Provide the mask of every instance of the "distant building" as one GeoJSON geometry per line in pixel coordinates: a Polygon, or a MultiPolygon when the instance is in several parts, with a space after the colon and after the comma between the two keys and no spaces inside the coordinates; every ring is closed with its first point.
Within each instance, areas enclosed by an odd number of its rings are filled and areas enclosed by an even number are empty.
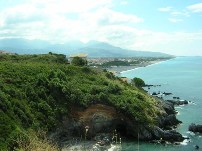
{"type": "Polygon", "coordinates": [[[8,52],[3,50],[0,50],[0,55],[8,54],[12,54],[8,52]]]}
{"type": "Polygon", "coordinates": [[[110,71],[109,69],[109,72],[113,74],[115,76],[116,76],[118,72],[116,71],[110,71]]]}
{"type": "Polygon", "coordinates": [[[123,82],[127,82],[128,84],[129,80],[127,77],[120,77],[120,78],[123,82]]]}
{"type": "Polygon", "coordinates": [[[7,51],[1,50],[0,51],[0,55],[6,54],[11,55],[15,53],[11,53],[7,51]]]}
{"type": "Polygon", "coordinates": [[[70,55],[69,59],[70,58],[69,62],[70,60],[70,64],[72,62],[73,58],[77,57],[81,58],[85,60],[87,60],[87,58],[88,54],[82,53],[74,55],[70,55]]]}

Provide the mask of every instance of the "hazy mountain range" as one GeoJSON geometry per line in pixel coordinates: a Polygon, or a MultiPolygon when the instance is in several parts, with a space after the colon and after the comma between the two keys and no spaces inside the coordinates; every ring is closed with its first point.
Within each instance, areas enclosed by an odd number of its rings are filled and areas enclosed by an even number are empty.
{"type": "Polygon", "coordinates": [[[62,44],[52,44],[47,41],[41,40],[37,40],[17,39],[0,39],[0,50],[5,50],[13,53],[22,54],[41,54],[51,52],[57,53],[61,53],[66,55],[82,53],[87,53],[89,57],[136,57],[134,56],[143,57],[170,57],[171,55],[163,53],[158,52],[142,51],[129,50],[118,47],[116,47],[107,43],[95,41],[91,41],[85,44],[80,41],[70,41],[66,43],[62,44]]]}

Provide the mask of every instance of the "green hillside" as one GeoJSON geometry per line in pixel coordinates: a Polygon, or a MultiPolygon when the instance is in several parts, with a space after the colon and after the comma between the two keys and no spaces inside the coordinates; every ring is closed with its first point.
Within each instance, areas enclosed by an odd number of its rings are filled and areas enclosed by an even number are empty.
{"type": "Polygon", "coordinates": [[[67,62],[64,55],[59,55],[50,53],[46,55],[1,55],[0,58],[0,149],[5,150],[10,149],[17,145],[15,140],[20,137],[22,132],[25,133],[31,130],[37,131],[41,130],[49,132],[55,129],[61,122],[64,116],[68,116],[71,106],[77,106],[85,108],[92,104],[101,103],[113,106],[125,114],[135,118],[140,123],[155,124],[155,118],[159,114],[158,107],[158,102],[154,99],[146,94],[144,91],[134,87],[122,81],[111,73],[89,68],[90,67],[80,67],[67,64],[67,62]]]}

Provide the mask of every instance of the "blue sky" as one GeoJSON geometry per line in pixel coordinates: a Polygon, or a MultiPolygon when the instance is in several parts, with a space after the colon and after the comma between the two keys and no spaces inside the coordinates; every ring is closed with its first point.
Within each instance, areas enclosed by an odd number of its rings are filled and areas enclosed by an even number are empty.
{"type": "Polygon", "coordinates": [[[184,0],[182,1],[172,0],[107,0],[28,0],[0,0],[0,38],[17,38],[36,39],[47,40],[53,43],[63,43],[67,41],[78,40],[85,42],[92,40],[96,40],[110,43],[110,44],[133,50],[157,51],[177,55],[202,55],[202,0],[184,0]]]}

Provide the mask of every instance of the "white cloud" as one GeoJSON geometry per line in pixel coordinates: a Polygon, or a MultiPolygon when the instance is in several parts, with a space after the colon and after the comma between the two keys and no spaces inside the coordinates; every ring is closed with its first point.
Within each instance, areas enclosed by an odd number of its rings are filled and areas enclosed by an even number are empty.
{"type": "Polygon", "coordinates": [[[126,1],[121,1],[121,3],[119,4],[123,5],[127,5],[129,3],[126,1]]]}
{"type": "Polygon", "coordinates": [[[104,26],[104,25],[119,24],[124,24],[135,23],[142,22],[143,20],[143,19],[136,16],[135,15],[125,14],[118,12],[112,10],[107,8],[101,8],[94,12],[95,13],[90,12],[83,14],[81,14],[81,18],[84,20],[86,20],[91,24],[97,23],[98,24],[104,26]]]}
{"type": "MultiPolygon", "coordinates": [[[[166,7],[162,8],[157,9],[162,12],[166,12],[173,16],[189,17],[190,17],[190,15],[188,11],[186,10],[179,10],[181,11],[176,10],[172,7],[166,7]]],[[[172,19],[171,19],[174,23],[176,20],[175,21],[172,19]]]]}
{"type": "Polygon", "coordinates": [[[202,3],[198,3],[198,4],[191,5],[186,8],[192,12],[197,13],[202,12],[202,3]]]}
{"type": "Polygon", "coordinates": [[[91,0],[57,0],[32,0],[32,5],[39,6],[39,7],[43,7],[47,12],[62,13],[79,13],[89,11],[89,10],[101,7],[108,6],[111,4],[112,0],[103,0],[99,1],[91,0]]]}
{"type": "MultiPolygon", "coordinates": [[[[48,40],[54,42],[64,42],[70,40],[82,39],[88,40],[97,39],[102,34],[98,31],[103,31],[105,26],[109,27],[112,25],[124,25],[126,28],[129,24],[133,25],[144,20],[134,15],[126,14],[114,11],[110,9],[111,5],[111,0],[93,1],[95,0],[77,0],[73,1],[67,0],[42,0],[33,0],[29,3],[25,3],[9,8],[7,8],[0,12],[0,16],[1,20],[0,25],[1,32],[0,37],[19,37],[33,39],[41,39],[48,40]]],[[[103,34],[101,39],[105,39],[103,34]]]]}
{"type": "Polygon", "coordinates": [[[157,9],[162,12],[168,12],[172,11],[172,7],[165,7],[157,9]]]}
{"type": "MultiPolygon", "coordinates": [[[[76,33],[82,32],[86,27],[83,28],[82,21],[74,19],[70,19],[72,14],[78,16],[84,13],[89,12],[94,9],[97,9],[105,7],[110,7],[111,3],[111,0],[93,1],[95,0],[76,0],[72,1],[68,0],[33,0],[8,8],[3,9],[5,10],[0,11],[0,16],[1,20],[0,22],[0,26],[2,33],[10,33],[12,34],[9,36],[21,36],[24,38],[30,37],[35,38],[53,40],[60,39],[64,39],[68,37],[74,37],[76,33]]],[[[1,34],[1,36],[5,37],[5,35],[1,34]]]]}
{"type": "Polygon", "coordinates": [[[172,10],[171,15],[176,16],[181,16],[190,17],[190,16],[189,12],[185,11],[173,11],[172,10]]]}
{"type": "Polygon", "coordinates": [[[103,26],[98,29],[100,30],[94,33],[90,31],[89,35],[90,35],[88,40],[97,40],[107,42],[120,47],[133,50],[143,50],[158,51],[171,54],[180,55],[185,55],[192,54],[192,56],[194,52],[198,53],[200,51],[200,47],[196,47],[196,43],[201,43],[202,39],[202,32],[192,33],[191,31],[190,33],[186,32],[173,32],[169,33],[163,32],[156,32],[149,30],[145,30],[137,28],[125,26],[126,25],[112,25],[108,26],[103,26]]]}
{"type": "MultiPolygon", "coordinates": [[[[134,50],[146,50],[163,51],[167,53],[177,54],[176,49],[181,50],[181,52],[191,50],[191,46],[194,46],[194,41],[202,41],[202,32],[194,33],[177,33],[155,32],[154,31],[135,28],[135,25],[144,21],[144,19],[134,15],[118,12],[112,9],[112,0],[104,0],[100,1],[90,0],[39,0],[31,0],[26,3],[8,8],[0,11],[0,38],[19,38],[40,39],[44,39],[53,42],[62,43],[71,40],[80,40],[84,41],[95,40],[107,42],[114,45],[134,50]],[[165,48],[165,50],[161,49],[165,48]]],[[[175,17],[170,18],[170,21],[175,22],[183,21],[175,18],[181,12],[173,12],[172,7],[158,9],[161,11],[172,13],[175,17]]]]}
{"type": "Polygon", "coordinates": [[[175,23],[184,21],[181,19],[171,18],[167,19],[171,22],[175,23]]]}
{"type": "Polygon", "coordinates": [[[175,23],[182,22],[184,18],[185,17],[190,17],[190,15],[188,11],[186,10],[181,10],[179,11],[174,9],[176,8],[170,7],[166,7],[164,8],[160,8],[158,9],[159,11],[168,13],[170,16],[170,18],[168,18],[168,22],[169,21],[173,23],[175,23]],[[177,17],[179,18],[176,18],[177,17]]]}
{"type": "Polygon", "coordinates": [[[202,32],[193,33],[179,32],[166,33],[162,32],[144,31],[143,32],[141,36],[137,36],[136,32],[134,30],[133,35],[134,38],[129,41],[128,44],[131,49],[142,50],[148,50],[159,51],[171,54],[180,55],[189,55],[198,54],[202,55],[201,52],[202,51],[198,44],[200,44],[202,39],[200,36],[202,36],[202,32]]]}

